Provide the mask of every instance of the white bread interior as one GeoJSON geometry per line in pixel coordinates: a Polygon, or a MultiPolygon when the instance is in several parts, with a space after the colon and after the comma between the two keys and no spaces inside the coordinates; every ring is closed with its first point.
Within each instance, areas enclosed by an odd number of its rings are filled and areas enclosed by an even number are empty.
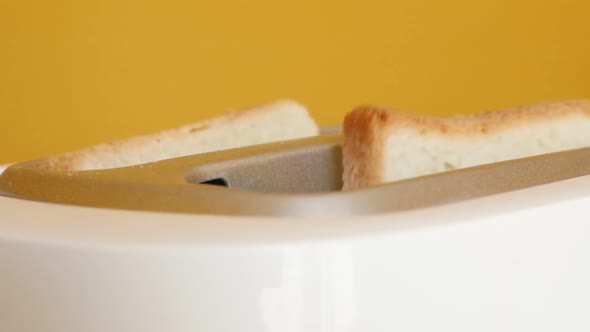
{"type": "Polygon", "coordinates": [[[564,101],[543,103],[471,115],[461,115],[449,117],[439,117],[419,115],[382,107],[366,106],[359,107],[346,116],[343,127],[343,190],[353,190],[415,177],[490,163],[590,146],[590,102],[586,100],[570,100],[564,101]]]}
{"type": "Polygon", "coordinates": [[[52,170],[73,171],[105,169],[129,166],[189,155],[285,140],[314,136],[319,134],[319,127],[304,106],[294,101],[288,100],[279,100],[273,102],[233,112],[208,120],[190,124],[152,134],[138,136],[103,144],[93,146],[51,157],[39,162],[39,167],[52,170]]]}

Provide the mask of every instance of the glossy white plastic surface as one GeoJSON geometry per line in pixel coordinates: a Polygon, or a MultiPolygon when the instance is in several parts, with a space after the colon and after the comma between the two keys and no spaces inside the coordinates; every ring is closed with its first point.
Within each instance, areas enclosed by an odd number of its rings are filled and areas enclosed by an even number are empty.
{"type": "Polygon", "coordinates": [[[446,206],[394,214],[345,219],[299,220],[148,213],[55,205],[0,197],[0,331],[46,332],[225,331],[255,332],[337,331],[590,331],[590,176],[446,206]]]}

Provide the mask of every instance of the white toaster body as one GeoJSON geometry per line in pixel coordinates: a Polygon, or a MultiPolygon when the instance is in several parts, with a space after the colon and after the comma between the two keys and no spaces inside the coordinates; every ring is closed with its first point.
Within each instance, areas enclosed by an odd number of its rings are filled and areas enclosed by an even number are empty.
{"type": "Polygon", "coordinates": [[[423,209],[346,218],[292,218],[220,216],[133,211],[60,205],[0,197],[0,330],[18,332],[61,332],[232,331],[251,332],[406,331],[590,331],[590,175],[516,191],[423,209]]]}

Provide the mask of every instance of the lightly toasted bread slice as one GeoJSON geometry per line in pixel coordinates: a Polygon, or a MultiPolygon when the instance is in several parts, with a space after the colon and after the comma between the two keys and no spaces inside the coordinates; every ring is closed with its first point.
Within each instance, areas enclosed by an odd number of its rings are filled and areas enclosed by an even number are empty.
{"type": "Polygon", "coordinates": [[[445,171],[560,151],[590,146],[590,100],[565,100],[535,104],[469,115],[460,115],[443,117],[420,115],[379,106],[361,106],[346,115],[343,125],[343,190],[352,190],[445,171]]]}
{"type": "Polygon", "coordinates": [[[96,170],[130,166],[183,156],[292,139],[314,136],[319,134],[319,127],[304,106],[292,100],[277,100],[269,103],[239,110],[214,118],[151,134],[137,136],[84,148],[79,150],[50,157],[39,162],[39,167],[46,169],[66,171],[96,170]]]}

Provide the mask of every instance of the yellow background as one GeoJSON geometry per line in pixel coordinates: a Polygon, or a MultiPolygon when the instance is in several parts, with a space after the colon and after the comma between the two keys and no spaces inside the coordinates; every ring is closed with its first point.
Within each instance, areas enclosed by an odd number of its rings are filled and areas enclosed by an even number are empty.
{"type": "Polygon", "coordinates": [[[243,107],[285,97],[303,102],[321,124],[338,124],[348,110],[360,103],[383,104],[421,113],[440,114],[467,113],[549,100],[589,97],[590,69],[590,0],[510,0],[488,1],[450,0],[278,1],[252,0],[211,1],[177,1],[84,0],[20,1],[0,0],[0,162],[26,160],[82,147],[86,145],[175,126],[220,114],[226,109],[243,107]]]}

